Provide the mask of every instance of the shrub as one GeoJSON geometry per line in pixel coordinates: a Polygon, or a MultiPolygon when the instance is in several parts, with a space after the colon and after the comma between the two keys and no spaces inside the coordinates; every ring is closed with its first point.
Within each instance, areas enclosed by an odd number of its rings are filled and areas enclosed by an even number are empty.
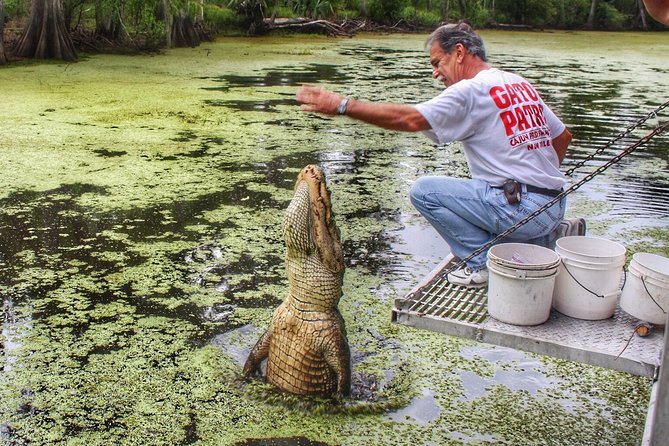
{"type": "Polygon", "coordinates": [[[340,19],[355,20],[359,18],[361,14],[358,10],[344,9],[345,10],[340,10],[336,12],[336,16],[340,19]]]}
{"type": "Polygon", "coordinates": [[[282,18],[293,18],[298,17],[298,15],[291,6],[283,5],[278,5],[272,10],[271,10],[270,14],[282,18]]]}
{"type": "Polygon", "coordinates": [[[604,2],[598,4],[596,12],[596,23],[601,27],[608,29],[622,29],[626,19],[625,15],[620,12],[613,6],[604,2]]]}
{"type": "Polygon", "coordinates": [[[555,4],[556,12],[556,18],[554,23],[558,26],[569,28],[576,28],[582,26],[587,20],[589,14],[590,4],[590,0],[565,0],[562,2],[555,4]]]}
{"type": "Polygon", "coordinates": [[[242,25],[243,17],[242,17],[234,11],[228,8],[222,8],[215,5],[205,4],[204,7],[204,19],[207,24],[212,27],[215,31],[220,32],[224,30],[237,30],[242,29],[242,25]]]}
{"type": "Polygon", "coordinates": [[[441,21],[440,15],[434,12],[417,9],[410,6],[406,6],[398,13],[398,18],[418,27],[435,28],[441,21]]]}
{"type": "Polygon", "coordinates": [[[368,17],[372,20],[379,23],[389,23],[398,19],[400,11],[403,6],[403,0],[369,0],[367,6],[368,17]]]}

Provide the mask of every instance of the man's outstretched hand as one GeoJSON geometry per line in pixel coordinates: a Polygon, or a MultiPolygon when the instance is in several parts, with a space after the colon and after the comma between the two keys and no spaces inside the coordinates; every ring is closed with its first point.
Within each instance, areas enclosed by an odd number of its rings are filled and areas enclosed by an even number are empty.
{"type": "Polygon", "coordinates": [[[301,105],[301,110],[309,112],[314,112],[329,115],[336,115],[338,107],[344,97],[336,93],[317,87],[310,85],[304,85],[297,91],[296,98],[301,105]]]}

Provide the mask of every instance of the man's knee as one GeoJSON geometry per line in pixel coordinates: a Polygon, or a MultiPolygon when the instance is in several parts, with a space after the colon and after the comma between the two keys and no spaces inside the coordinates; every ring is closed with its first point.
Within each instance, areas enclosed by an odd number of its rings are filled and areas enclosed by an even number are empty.
{"type": "Polygon", "coordinates": [[[441,197],[440,184],[445,179],[433,176],[419,177],[411,188],[409,194],[410,200],[414,207],[424,214],[424,211],[428,211],[437,207],[442,207],[441,202],[441,197]]]}
{"type": "Polygon", "coordinates": [[[414,206],[414,207],[419,208],[424,202],[424,198],[425,194],[424,187],[427,177],[419,177],[414,183],[410,189],[409,193],[409,197],[411,202],[414,206]]]}

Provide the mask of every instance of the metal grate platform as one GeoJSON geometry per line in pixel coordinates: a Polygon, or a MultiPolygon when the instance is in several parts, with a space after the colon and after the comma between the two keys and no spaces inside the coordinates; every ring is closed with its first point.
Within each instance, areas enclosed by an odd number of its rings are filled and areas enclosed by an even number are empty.
{"type": "Polygon", "coordinates": [[[396,299],[392,313],[392,320],[397,323],[488,343],[575,361],[654,378],[658,372],[664,339],[663,327],[654,326],[650,336],[642,337],[634,334],[635,328],[640,321],[628,315],[618,307],[611,319],[592,321],[571,318],[552,309],[549,321],[537,326],[517,326],[498,321],[487,314],[487,288],[472,289],[451,284],[447,281],[445,273],[451,265],[442,262],[428,277],[405,297],[396,299]]]}

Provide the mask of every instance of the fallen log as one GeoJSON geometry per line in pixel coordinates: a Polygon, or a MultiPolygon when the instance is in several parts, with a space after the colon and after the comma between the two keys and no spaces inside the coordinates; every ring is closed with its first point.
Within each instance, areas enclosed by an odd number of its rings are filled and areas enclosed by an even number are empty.
{"type": "Polygon", "coordinates": [[[283,30],[295,32],[313,32],[324,33],[330,36],[340,36],[351,37],[355,32],[365,28],[367,22],[361,22],[345,21],[337,23],[321,19],[295,18],[276,18],[272,17],[264,20],[264,25],[268,31],[279,30],[283,30]]]}

